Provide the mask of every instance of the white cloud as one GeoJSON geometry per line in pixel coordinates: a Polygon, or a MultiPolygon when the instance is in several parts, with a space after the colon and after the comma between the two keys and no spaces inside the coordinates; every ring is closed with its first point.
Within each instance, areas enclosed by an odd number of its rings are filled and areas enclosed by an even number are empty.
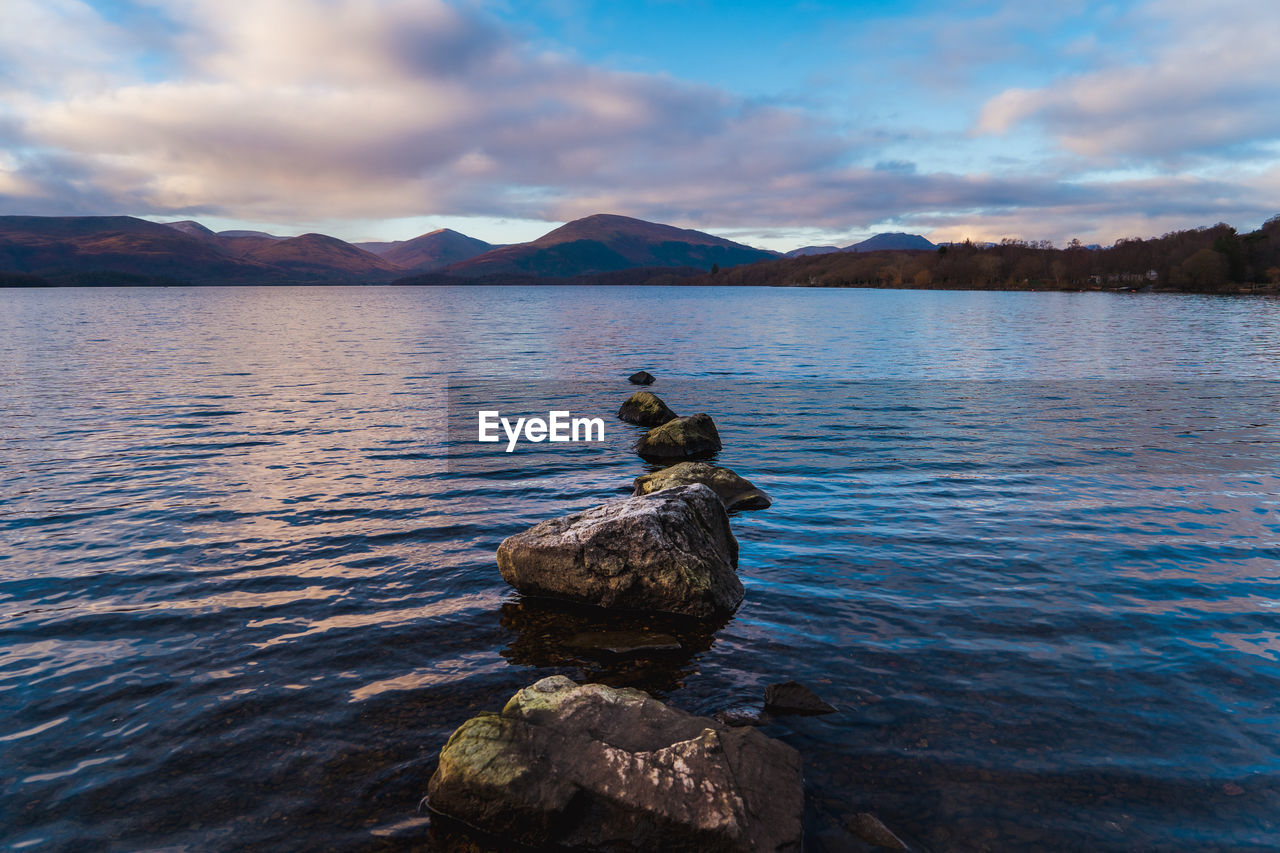
{"type": "Polygon", "coordinates": [[[1280,6],[1269,0],[1158,0],[1141,5],[1130,17],[1138,57],[1115,55],[1106,67],[1061,78],[1044,88],[1010,88],[985,103],[976,125],[976,132],[999,134],[1028,122],[1040,123],[1066,150],[1097,163],[1155,160],[1173,166],[1248,148],[1280,137],[1280,102],[1276,82],[1280,77],[1280,6]]]}
{"type": "MultiPolygon", "coordinates": [[[[175,23],[185,73],[163,81],[129,80],[111,88],[68,86],[51,99],[27,95],[17,116],[25,146],[44,155],[70,159],[82,167],[96,193],[159,211],[203,210],[267,218],[404,216],[428,213],[505,213],[553,217],[577,198],[608,187],[626,197],[632,189],[664,185],[677,198],[684,182],[729,181],[753,183],[792,169],[811,169],[841,156],[839,140],[826,138],[799,114],[753,106],[714,90],[661,77],[606,71],[528,50],[473,9],[405,0],[269,0],[251,5],[192,0],[175,23]]],[[[100,31],[102,22],[87,21],[85,31],[100,31]]]]}
{"type": "Polygon", "coordinates": [[[4,0],[0,13],[0,96],[5,102],[15,97],[28,97],[35,94],[56,94],[71,89],[94,89],[104,75],[120,65],[120,51],[116,49],[130,43],[129,35],[100,18],[93,8],[80,0],[4,0]]]}

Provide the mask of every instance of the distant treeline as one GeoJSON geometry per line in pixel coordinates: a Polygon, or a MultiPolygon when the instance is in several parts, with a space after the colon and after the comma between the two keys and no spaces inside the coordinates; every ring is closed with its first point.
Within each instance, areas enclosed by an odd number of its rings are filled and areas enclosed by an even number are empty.
{"type": "Polygon", "coordinates": [[[54,286],[50,279],[35,275],[23,273],[0,271],[0,287],[7,288],[32,287],[49,287],[54,286]]]}
{"type": "Polygon", "coordinates": [[[142,286],[182,286],[191,284],[186,281],[167,277],[146,275],[108,270],[100,271],[80,271],[41,275],[0,271],[0,288],[41,287],[75,287],[84,286],[107,287],[142,286]]]}
{"type": "Polygon", "coordinates": [[[997,245],[949,244],[927,252],[836,253],[768,261],[716,271],[682,283],[690,284],[961,289],[1067,290],[1148,289],[1194,292],[1237,292],[1280,290],[1280,219],[1277,215],[1256,231],[1241,235],[1228,224],[1171,233],[1153,239],[1125,239],[1106,249],[1091,249],[1075,241],[1061,249],[1048,242],[1006,240],[997,245]]]}

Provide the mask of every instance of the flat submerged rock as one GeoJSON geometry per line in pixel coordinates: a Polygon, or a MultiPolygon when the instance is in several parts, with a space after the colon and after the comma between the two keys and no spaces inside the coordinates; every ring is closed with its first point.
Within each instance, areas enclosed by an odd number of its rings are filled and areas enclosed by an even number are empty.
{"type": "Polygon", "coordinates": [[[804,799],[799,755],[794,749],[751,728],[735,728],[673,708],[637,690],[577,684],[563,676],[552,676],[519,691],[500,712],[473,717],[456,730],[443,749],[427,795],[430,809],[483,830],[529,846],[595,850],[706,850],[727,853],[801,850],[804,799]]]}

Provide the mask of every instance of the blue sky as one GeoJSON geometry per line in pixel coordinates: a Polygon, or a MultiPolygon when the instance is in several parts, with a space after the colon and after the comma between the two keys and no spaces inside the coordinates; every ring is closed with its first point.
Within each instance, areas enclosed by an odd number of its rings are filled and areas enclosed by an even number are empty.
{"type": "Polygon", "coordinates": [[[192,217],[217,228],[252,227],[286,234],[315,229],[349,239],[402,239],[444,225],[499,243],[528,239],[578,215],[609,211],[701,229],[771,248],[853,241],[878,231],[903,230],[943,239],[1012,237],[1100,242],[1225,221],[1247,230],[1280,211],[1280,7],[1270,0],[1018,3],[988,2],[827,3],[597,2],[590,0],[261,0],[248,4],[208,0],[6,0],[0,8],[0,213],[131,214],[160,220],[192,217]]]}

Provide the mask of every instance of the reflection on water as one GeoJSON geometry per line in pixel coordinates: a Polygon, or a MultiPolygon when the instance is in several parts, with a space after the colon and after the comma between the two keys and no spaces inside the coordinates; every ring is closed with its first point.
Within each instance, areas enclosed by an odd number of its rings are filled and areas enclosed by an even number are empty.
{"type": "Polygon", "coordinates": [[[796,677],[841,709],[821,718],[779,718],[766,729],[802,751],[808,792],[807,850],[848,850],[848,817],[871,810],[919,850],[1275,849],[1280,846],[1279,435],[1280,303],[1261,299],[1102,295],[690,289],[210,289],[0,291],[0,459],[0,841],[20,849],[410,849],[443,841],[416,810],[442,743],[459,723],[552,671],[646,689],[698,714],[759,702],[765,684],[796,677]],[[623,378],[642,367],[659,376],[653,389],[679,413],[713,413],[725,446],[718,459],[771,493],[772,509],[733,516],[747,598],[732,620],[708,628],[522,600],[499,579],[493,555],[500,540],[532,524],[625,494],[648,466],[629,450],[640,430],[611,420],[606,443],[573,449],[527,446],[500,460],[459,442],[451,416],[464,399],[544,411],[561,393],[575,411],[611,414],[633,389],[623,378]]]}
{"type": "Polygon", "coordinates": [[[713,645],[716,632],[724,623],[703,623],[666,614],[645,614],[616,612],[524,597],[501,607],[501,625],[516,634],[501,654],[516,665],[561,671],[578,681],[600,682],[617,687],[637,687],[664,698],[680,688],[695,670],[694,659],[713,645]]]}

